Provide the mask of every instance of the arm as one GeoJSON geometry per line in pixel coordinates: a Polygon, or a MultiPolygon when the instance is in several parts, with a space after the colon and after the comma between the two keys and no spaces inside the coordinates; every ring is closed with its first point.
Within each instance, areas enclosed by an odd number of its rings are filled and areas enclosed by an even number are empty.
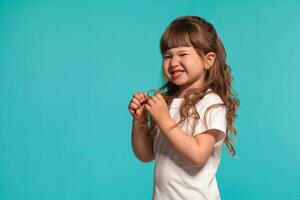
{"type": "Polygon", "coordinates": [[[211,129],[204,132],[195,136],[187,135],[181,128],[177,126],[171,130],[167,129],[177,123],[171,118],[168,119],[163,121],[165,122],[160,124],[160,128],[165,135],[167,137],[171,144],[183,159],[189,163],[194,166],[199,167],[203,166],[208,159],[211,153],[212,153],[213,147],[221,131],[215,129],[211,129]]]}
{"type": "MultiPolygon", "coordinates": [[[[217,140],[219,131],[213,130],[210,128],[205,132],[202,131],[195,137],[187,134],[178,126],[170,130],[170,128],[177,124],[171,117],[169,111],[168,105],[162,96],[158,93],[153,96],[147,100],[145,107],[152,117],[157,124],[163,134],[164,134],[171,144],[181,157],[184,160],[192,165],[199,167],[204,165],[207,160],[211,154],[215,143],[217,140]]],[[[211,117],[211,121],[215,121],[215,117],[211,117]]],[[[220,127],[214,125],[209,127],[220,127]]],[[[221,123],[222,126],[225,123],[221,123]]],[[[223,117],[223,113],[221,112],[221,113],[223,117]]],[[[200,129],[196,129],[199,131],[200,129]]],[[[211,103],[212,101],[208,102],[211,103]]]]}
{"type": "Polygon", "coordinates": [[[148,129],[148,125],[147,122],[142,123],[133,120],[132,123],[132,135],[131,139],[132,147],[134,153],[137,158],[143,162],[149,162],[153,160],[154,160],[153,145],[153,140],[151,136],[147,134],[148,129]]]}

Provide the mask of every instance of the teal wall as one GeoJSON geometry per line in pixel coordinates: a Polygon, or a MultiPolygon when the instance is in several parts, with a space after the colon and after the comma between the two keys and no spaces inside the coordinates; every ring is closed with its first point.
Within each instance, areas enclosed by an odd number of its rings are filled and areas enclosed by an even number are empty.
{"type": "Polygon", "coordinates": [[[144,91],[160,86],[161,59],[158,46],[160,37],[165,28],[176,17],[184,15],[199,15],[211,22],[216,28],[226,48],[228,58],[227,63],[231,66],[234,78],[234,86],[241,102],[236,123],[239,135],[236,146],[238,159],[231,158],[224,144],[221,164],[217,176],[222,200],[266,200],[299,199],[300,165],[299,147],[300,143],[300,119],[299,66],[300,4],[295,1],[274,0],[260,1],[132,1],[88,1],[46,0],[42,1],[26,0],[28,1],[2,0],[0,4],[0,200],[70,200],[103,199],[111,200],[128,199],[151,199],[154,163],[141,163],[133,154],[131,147],[131,116],[128,110],[128,105],[133,92],[144,91]]]}

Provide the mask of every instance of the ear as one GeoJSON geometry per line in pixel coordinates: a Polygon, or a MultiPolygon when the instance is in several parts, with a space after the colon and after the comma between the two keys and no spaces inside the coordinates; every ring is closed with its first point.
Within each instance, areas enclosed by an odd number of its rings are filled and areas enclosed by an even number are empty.
{"type": "Polygon", "coordinates": [[[205,66],[204,64],[205,69],[209,69],[214,63],[216,56],[217,55],[213,52],[210,52],[206,54],[205,59],[205,66]]]}

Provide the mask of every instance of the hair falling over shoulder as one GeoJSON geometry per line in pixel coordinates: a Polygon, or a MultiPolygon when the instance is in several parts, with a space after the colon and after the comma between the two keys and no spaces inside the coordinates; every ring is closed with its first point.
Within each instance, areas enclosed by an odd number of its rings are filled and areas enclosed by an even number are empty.
{"type": "MultiPolygon", "coordinates": [[[[160,51],[162,55],[170,48],[183,47],[193,47],[201,58],[202,57],[209,52],[214,52],[216,56],[213,66],[206,71],[205,80],[205,84],[200,88],[191,88],[184,96],[184,102],[180,109],[180,113],[181,119],[175,126],[180,124],[191,117],[194,119],[199,119],[199,114],[194,106],[207,94],[209,88],[221,98],[224,104],[214,104],[213,106],[226,106],[226,116],[227,122],[225,143],[230,153],[233,157],[236,157],[236,153],[233,141],[229,134],[234,135],[237,139],[237,131],[234,125],[234,121],[237,116],[237,110],[240,104],[236,94],[232,88],[232,82],[233,78],[231,75],[231,71],[230,66],[226,64],[226,54],[225,49],[212,24],[200,17],[196,16],[183,16],[176,19],[167,27],[162,36],[160,42],[160,51]],[[192,107],[192,114],[188,112],[192,107]]],[[[174,97],[178,94],[179,90],[178,86],[166,80],[162,74],[164,85],[158,89],[151,90],[147,93],[153,92],[155,93],[159,92],[164,98],[169,107],[174,97]]],[[[148,121],[150,121],[150,126],[148,133],[150,134],[156,124],[152,119],[150,115],[148,115],[148,121]]],[[[206,112],[213,107],[209,107],[206,111],[206,112]]],[[[194,122],[193,131],[196,125],[194,122]]]]}

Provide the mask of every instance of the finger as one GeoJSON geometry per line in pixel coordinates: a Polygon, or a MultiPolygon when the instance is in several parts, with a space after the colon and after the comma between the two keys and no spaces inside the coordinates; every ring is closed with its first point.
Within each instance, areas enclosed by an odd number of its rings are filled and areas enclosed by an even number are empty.
{"type": "Polygon", "coordinates": [[[146,95],[145,97],[145,101],[147,101],[152,97],[150,96],[146,95]]]}
{"type": "Polygon", "coordinates": [[[140,106],[139,107],[136,103],[132,102],[131,104],[130,102],[130,109],[137,110],[140,106]]]}
{"type": "Polygon", "coordinates": [[[144,97],[143,96],[141,92],[137,92],[139,93],[135,93],[134,97],[135,97],[141,102],[142,102],[144,97]]]}
{"type": "Polygon", "coordinates": [[[145,93],[141,93],[141,103],[145,102],[147,100],[147,96],[146,98],[145,93]]]}
{"type": "Polygon", "coordinates": [[[154,95],[154,97],[153,95],[151,99],[155,102],[159,101],[158,100],[158,97],[154,95]]]}
{"type": "Polygon", "coordinates": [[[136,104],[140,107],[141,105],[140,101],[136,98],[134,98],[133,97],[132,102],[136,104]]]}
{"type": "Polygon", "coordinates": [[[154,96],[150,96],[147,100],[147,103],[153,103],[154,102],[153,97],[154,96]]]}
{"type": "Polygon", "coordinates": [[[143,93],[144,100],[146,101],[149,97],[146,93],[143,93]]]}
{"type": "Polygon", "coordinates": [[[143,101],[143,97],[142,93],[138,93],[139,101],[142,102],[143,101]]]}
{"type": "Polygon", "coordinates": [[[139,100],[140,96],[139,98],[139,93],[137,92],[138,93],[134,93],[132,96],[137,99],[139,100]]]}
{"type": "Polygon", "coordinates": [[[135,117],[137,116],[137,112],[134,110],[131,109],[129,110],[131,114],[135,117]]]}
{"type": "Polygon", "coordinates": [[[137,115],[140,115],[141,111],[137,109],[135,112],[137,115]]]}
{"type": "Polygon", "coordinates": [[[150,104],[145,104],[145,109],[149,112],[151,108],[152,107],[148,105],[150,104]]]}
{"type": "Polygon", "coordinates": [[[156,97],[158,98],[162,97],[160,93],[156,93],[155,96],[156,97]]]}
{"type": "Polygon", "coordinates": [[[137,102],[135,103],[139,102],[139,105],[142,101],[141,102],[140,97],[137,95],[136,95],[132,98],[132,102],[137,102]]]}
{"type": "Polygon", "coordinates": [[[135,112],[135,111],[131,109],[129,111],[133,116],[135,112]]]}

